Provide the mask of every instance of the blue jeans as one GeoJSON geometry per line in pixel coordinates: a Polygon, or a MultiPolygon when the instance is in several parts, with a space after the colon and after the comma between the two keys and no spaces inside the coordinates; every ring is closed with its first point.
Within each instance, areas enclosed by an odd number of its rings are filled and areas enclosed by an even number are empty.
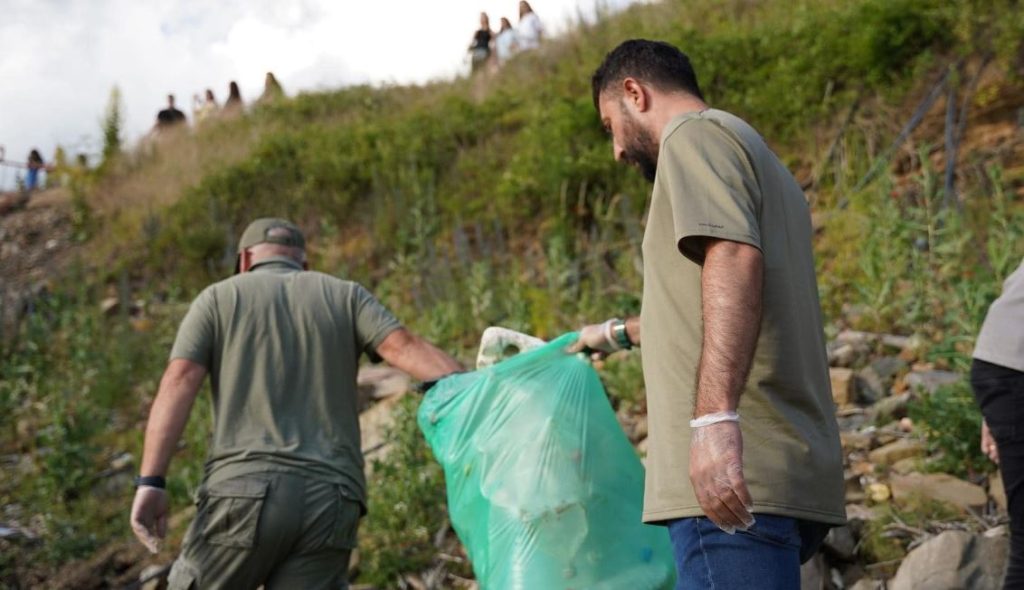
{"type": "Polygon", "coordinates": [[[705,517],[675,519],[667,522],[674,553],[678,575],[676,590],[800,590],[800,564],[814,555],[828,531],[827,525],[767,514],[755,514],[755,525],[747,531],[738,531],[733,535],[727,534],[705,517]]]}

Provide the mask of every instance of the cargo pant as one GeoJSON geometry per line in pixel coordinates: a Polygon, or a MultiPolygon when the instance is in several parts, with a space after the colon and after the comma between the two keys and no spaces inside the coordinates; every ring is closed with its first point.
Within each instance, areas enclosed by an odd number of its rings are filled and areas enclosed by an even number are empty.
{"type": "Polygon", "coordinates": [[[299,475],[280,473],[258,473],[202,485],[197,494],[197,513],[185,536],[181,553],[169,573],[168,590],[210,589],[223,588],[246,590],[263,586],[268,590],[280,588],[346,588],[349,557],[355,545],[362,505],[350,498],[341,486],[299,475]]]}

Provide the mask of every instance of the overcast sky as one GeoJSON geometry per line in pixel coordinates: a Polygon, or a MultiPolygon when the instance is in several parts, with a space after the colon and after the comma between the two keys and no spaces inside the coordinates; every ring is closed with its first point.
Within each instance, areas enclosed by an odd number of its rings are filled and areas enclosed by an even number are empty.
{"type": "MultiPolygon", "coordinates": [[[[127,140],[132,143],[151,126],[168,93],[176,94],[178,107],[191,117],[191,95],[212,87],[219,103],[224,101],[230,79],[239,82],[244,100],[254,100],[261,92],[266,71],[273,71],[287,93],[367,82],[416,82],[451,77],[466,70],[466,50],[481,11],[488,11],[494,29],[502,15],[517,23],[517,0],[361,0],[0,0],[0,146],[6,147],[6,160],[24,161],[30,148],[37,147],[48,162],[59,143],[71,153],[100,151],[100,120],[113,85],[122,90],[127,140]]],[[[614,9],[636,0],[537,0],[530,3],[550,33],[562,30],[580,14],[592,15],[597,4],[614,9]]],[[[14,185],[14,169],[0,165],[0,188],[14,185]]]]}

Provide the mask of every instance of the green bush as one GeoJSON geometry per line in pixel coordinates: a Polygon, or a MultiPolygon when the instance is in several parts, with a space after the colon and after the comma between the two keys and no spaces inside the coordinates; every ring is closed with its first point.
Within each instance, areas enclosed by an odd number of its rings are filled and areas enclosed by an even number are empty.
{"type": "Polygon", "coordinates": [[[982,418],[968,384],[964,382],[940,388],[934,393],[923,397],[910,405],[908,414],[924,435],[932,456],[926,464],[929,469],[953,474],[962,477],[993,470],[995,466],[980,450],[980,437],[982,418]]]}

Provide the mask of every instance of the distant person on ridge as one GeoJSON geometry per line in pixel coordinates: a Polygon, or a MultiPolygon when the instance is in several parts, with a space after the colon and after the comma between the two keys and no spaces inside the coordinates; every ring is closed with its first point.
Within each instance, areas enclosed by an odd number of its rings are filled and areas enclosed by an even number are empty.
{"type": "Polygon", "coordinates": [[[1021,414],[1018,410],[1024,402],[1024,259],[1005,281],[1001,295],[990,305],[976,342],[970,374],[972,388],[983,417],[981,449],[992,461],[999,465],[1010,519],[1010,543],[1009,562],[1004,581],[1003,589],[1014,590],[1024,589],[1024,438],[1017,435],[1016,430],[1021,427],[1021,414]]]}
{"type": "Polygon", "coordinates": [[[169,590],[200,588],[253,589],[257,587],[310,589],[346,587],[348,564],[366,506],[364,462],[361,450],[356,380],[360,357],[386,361],[421,381],[434,380],[463,368],[459,362],[405,328],[371,293],[357,283],[307,270],[305,239],[299,228],[286,220],[265,218],[252,221],[240,238],[235,275],[207,287],[193,302],[181,324],[147,423],[141,469],[130,519],[134,534],[154,553],[167,531],[168,501],[165,483],[168,467],[206,374],[212,385],[213,431],[203,480],[197,492],[197,513],[169,575],[169,590]]]}
{"type": "Polygon", "coordinates": [[[508,18],[502,17],[500,20],[500,29],[496,36],[494,44],[497,63],[499,66],[504,64],[513,54],[517,48],[517,35],[508,18]]]}
{"type": "Polygon", "coordinates": [[[197,94],[194,98],[193,119],[197,126],[210,119],[216,114],[219,108],[212,89],[206,89],[204,98],[200,99],[197,94]]]}
{"type": "Polygon", "coordinates": [[[158,112],[157,116],[156,127],[159,130],[167,130],[186,122],[186,117],[184,113],[175,107],[175,98],[173,94],[167,95],[168,107],[158,112]]]}
{"type": "Polygon", "coordinates": [[[284,90],[272,72],[267,72],[265,78],[265,83],[263,92],[257,101],[257,104],[267,104],[284,97],[284,90]]]}
{"type": "Polygon", "coordinates": [[[26,164],[25,190],[29,192],[36,190],[39,186],[39,172],[46,169],[45,163],[38,149],[32,149],[28,156],[26,164]]]}
{"type": "Polygon", "coordinates": [[[519,49],[524,50],[534,49],[539,46],[544,34],[544,28],[539,18],[527,1],[521,0],[519,3],[519,22],[516,36],[519,49]]]}
{"type": "Polygon", "coordinates": [[[641,316],[583,327],[574,351],[589,350],[596,359],[617,350],[641,345],[650,432],[643,521],[667,525],[673,546],[681,589],[731,589],[788,590],[800,588],[800,564],[813,557],[830,527],[845,524],[843,461],[832,396],[811,241],[810,207],[799,185],[756,130],[738,117],[705,104],[688,56],[667,43],[631,39],[610,52],[592,76],[592,97],[604,127],[611,135],[615,160],[634,165],[653,186],[643,244],[643,287],[641,316]]]}
{"type": "Polygon", "coordinates": [[[229,117],[238,115],[242,113],[244,106],[239,87],[235,81],[231,81],[229,85],[229,95],[225,102],[221,113],[224,115],[229,117]]]}
{"type": "Polygon", "coordinates": [[[474,74],[487,64],[491,54],[491,50],[492,32],[490,28],[488,15],[484,12],[480,12],[480,27],[474,34],[473,39],[468,49],[471,59],[471,70],[474,74]]]}

